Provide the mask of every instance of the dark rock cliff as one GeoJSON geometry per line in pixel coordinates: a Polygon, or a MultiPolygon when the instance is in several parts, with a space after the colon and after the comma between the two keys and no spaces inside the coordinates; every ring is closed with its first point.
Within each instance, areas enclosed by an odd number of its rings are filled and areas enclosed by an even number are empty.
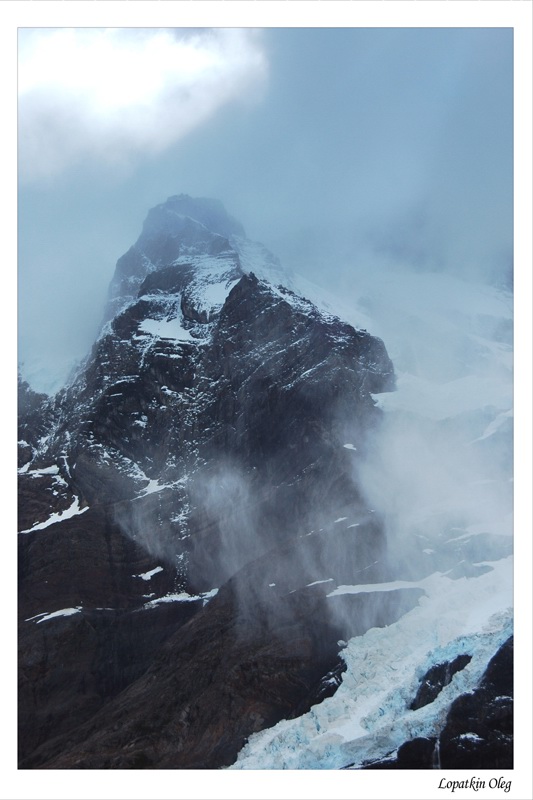
{"type": "MultiPolygon", "coordinates": [[[[320,681],[339,664],[337,639],[350,634],[334,609],[341,601],[307,585],[323,579],[351,581],[360,569],[380,580],[381,531],[362,501],[354,475],[354,460],[379,417],[370,393],[394,389],[393,367],[381,341],[319,311],[305,299],[244,269],[243,262],[259,253],[219,205],[180,196],[151,211],[137,245],[119,261],[109,296],[114,311],[75,380],[54,398],[38,397],[22,386],[21,425],[25,468],[20,474],[20,748],[23,767],[57,765],[214,766],[231,763],[247,735],[288,715],[302,712],[324,693],[320,681]],[[147,717],[157,679],[157,702],[168,718],[168,732],[158,711],[153,728],[147,717]],[[120,742],[105,738],[120,718],[120,742]],[[340,513],[350,515],[351,529],[333,522],[340,513]],[[126,688],[137,697],[134,713],[126,688]],[[78,743],[67,757],[67,743],[78,743]]],[[[418,591],[385,597],[371,614],[363,613],[364,599],[354,600],[355,628],[387,623],[417,600],[418,591]]],[[[266,271],[278,268],[272,256],[265,257],[266,271]]]]}

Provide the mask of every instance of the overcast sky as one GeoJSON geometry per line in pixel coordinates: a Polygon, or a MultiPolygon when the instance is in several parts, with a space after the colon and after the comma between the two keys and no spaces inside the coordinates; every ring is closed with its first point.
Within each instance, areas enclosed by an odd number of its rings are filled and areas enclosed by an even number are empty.
{"type": "Polygon", "coordinates": [[[341,285],[348,272],[368,273],[387,265],[409,266],[418,270],[450,270],[468,277],[508,277],[512,262],[513,228],[513,33],[511,28],[280,28],[276,29],[26,29],[19,32],[19,358],[38,389],[46,388],[47,376],[38,377],[38,362],[48,374],[51,366],[85,353],[98,328],[108,285],[117,260],[137,238],[148,209],[173,194],[216,197],[242,222],[249,237],[263,242],[289,267],[320,283],[341,285]]]}

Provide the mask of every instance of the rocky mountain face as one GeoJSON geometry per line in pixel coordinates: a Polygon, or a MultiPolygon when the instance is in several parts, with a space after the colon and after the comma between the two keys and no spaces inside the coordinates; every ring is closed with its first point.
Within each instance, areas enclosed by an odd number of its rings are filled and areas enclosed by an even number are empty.
{"type": "MultiPolygon", "coordinates": [[[[218,202],[180,195],[151,210],[137,243],[118,261],[101,334],[72,382],[52,398],[35,394],[26,383],[19,384],[19,597],[20,631],[19,743],[21,768],[216,768],[230,765],[250,735],[306,711],[335,692],[343,676],[342,642],[375,627],[389,625],[418,604],[424,590],[403,586],[393,590],[331,595],[338,586],[400,580],[400,564],[388,557],[383,525],[366,503],[357,480],[357,462],[364,457],[381,416],[371,394],[395,390],[394,369],[382,341],[322,311],[291,289],[278,261],[261,246],[251,242],[218,202]]],[[[464,560],[464,549],[448,555],[451,569],[464,560]]]]}

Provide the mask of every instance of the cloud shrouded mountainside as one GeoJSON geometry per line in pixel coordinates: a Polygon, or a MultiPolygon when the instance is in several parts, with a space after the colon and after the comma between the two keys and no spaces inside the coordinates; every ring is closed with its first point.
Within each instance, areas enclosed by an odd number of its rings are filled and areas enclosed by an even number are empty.
{"type": "Polygon", "coordinates": [[[22,29],[19,48],[19,107],[20,191],[19,214],[20,357],[24,374],[37,390],[54,391],[88,347],[101,322],[99,314],[116,258],[133,240],[147,208],[180,190],[196,196],[220,197],[243,224],[248,236],[269,246],[286,266],[327,287],[337,286],[345,297],[385,269],[407,268],[422,272],[446,272],[499,284],[510,280],[513,256],[512,227],[512,32],[508,29],[473,28],[71,29],[22,29]]]}
{"type": "MultiPolygon", "coordinates": [[[[42,695],[21,691],[25,775],[82,761],[89,768],[232,765],[232,773],[299,769],[297,796],[306,770],[369,769],[415,769],[454,768],[458,750],[469,759],[486,733],[474,719],[483,703],[509,726],[512,686],[492,679],[512,659],[513,513],[513,112],[514,46],[512,28],[458,27],[31,29],[19,31],[19,350],[25,423],[22,450],[22,646],[42,695]],[[148,226],[137,240],[147,209],[165,207],[164,197],[199,213],[208,233],[181,226],[177,240],[150,250],[148,226]],[[372,429],[370,449],[359,426],[326,414],[333,396],[349,405],[354,388],[363,427],[372,429]],[[210,270],[198,251],[192,272],[176,276],[199,242],[218,263],[203,299],[196,290],[210,270]],[[361,359],[358,348],[379,336],[395,370],[392,382],[384,357],[376,370],[371,346],[361,359]],[[221,200],[232,219],[223,231],[215,221],[221,200]],[[30,461],[29,449],[41,441],[44,448],[30,461]],[[472,715],[460,703],[472,692],[472,715]],[[195,748],[179,750],[189,733],[195,748]],[[58,687],[68,694],[68,719],[58,687]],[[226,251],[217,236],[234,237],[226,251]],[[268,371],[278,357],[281,376],[268,371]],[[304,359],[297,351],[310,338],[304,359]]],[[[505,770],[509,754],[508,731],[498,728],[505,770]]]]}
{"type": "Polygon", "coordinates": [[[21,769],[405,769],[513,768],[512,430],[512,311],[509,292],[440,275],[384,274],[380,297],[365,294],[347,316],[332,295],[288,272],[264,246],[251,241],[220,201],[175,194],[149,211],[138,240],[118,259],[101,333],[72,382],[51,399],[19,384],[19,764],[21,769]],[[374,330],[388,329],[396,364],[374,330]]]}

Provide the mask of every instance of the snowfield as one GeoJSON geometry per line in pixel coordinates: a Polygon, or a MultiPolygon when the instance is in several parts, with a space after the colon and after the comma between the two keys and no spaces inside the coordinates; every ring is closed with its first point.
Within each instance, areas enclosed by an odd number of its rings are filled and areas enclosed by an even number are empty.
{"type": "Polygon", "coordinates": [[[143,332],[161,338],[166,338],[178,341],[182,341],[193,342],[197,341],[191,334],[189,330],[183,328],[179,318],[158,320],[150,318],[143,320],[139,328],[143,332]]]}
{"type": "Polygon", "coordinates": [[[202,593],[198,595],[192,595],[186,592],[172,593],[166,595],[147,602],[142,606],[146,609],[153,608],[161,604],[180,602],[194,602],[202,600],[204,605],[218,593],[218,587],[207,592],[202,593]]]}
{"type": "Polygon", "coordinates": [[[69,608],[61,609],[51,613],[44,612],[33,617],[27,619],[26,621],[31,621],[36,620],[37,624],[46,621],[60,617],[64,617],[71,616],[75,614],[80,613],[82,609],[81,607],[76,607],[74,608],[69,608]]]}
{"type": "Polygon", "coordinates": [[[25,534],[46,528],[53,524],[63,521],[77,515],[82,514],[88,510],[89,506],[80,509],[79,498],[75,495],[73,501],[69,508],[63,511],[55,512],[46,520],[40,523],[35,523],[31,528],[20,531],[21,534],[25,534]]]}

